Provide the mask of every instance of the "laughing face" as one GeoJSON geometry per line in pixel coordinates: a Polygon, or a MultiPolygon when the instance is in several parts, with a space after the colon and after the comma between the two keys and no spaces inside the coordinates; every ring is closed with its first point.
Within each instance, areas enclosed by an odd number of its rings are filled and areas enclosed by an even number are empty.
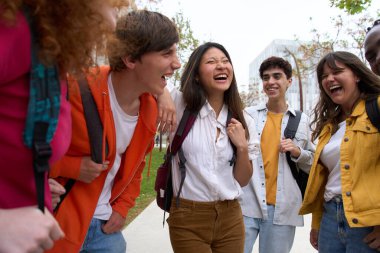
{"type": "Polygon", "coordinates": [[[152,94],[159,95],[163,93],[164,89],[167,84],[167,78],[173,75],[174,71],[178,69],[181,65],[177,55],[176,44],[173,44],[170,48],[159,51],[150,52],[143,55],[140,60],[136,60],[136,72],[141,82],[141,87],[144,92],[148,92],[152,94]],[[149,73],[148,75],[145,73],[149,73]]]}
{"type": "Polygon", "coordinates": [[[331,69],[326,63],[323,68],[322,79],[322,87],[325,92],[331,99],[334,103],[341,106],[346,113],[350,113],[355,103],[360,96],[360,92],[358,86],[359,79],[348,67],[341,63],[336,61],[335,63],[337,67],[336,69],[331,69]]]}
{"type": "Polygon", "coordinates": [[[264,71],[262,77],[263,85],[263,89],[269,99],[281,99],[285,98],[285,95],[286,91],[291,84],[292,80],[291,78],[288,79],[286,75],[283,70],[283,69],[276,67],[264,71]]]}
{"type": "Polygon", "coordinates": [[[207,50],[202,57],[199,68],[199,75],[198,77],[200,82],[208,95],[209,96],[218,93],[223,93],[228,90],[231,84],[233,77],[233,69],[232,65],[226,55],[219,49],[213,47],[207,50]]]}

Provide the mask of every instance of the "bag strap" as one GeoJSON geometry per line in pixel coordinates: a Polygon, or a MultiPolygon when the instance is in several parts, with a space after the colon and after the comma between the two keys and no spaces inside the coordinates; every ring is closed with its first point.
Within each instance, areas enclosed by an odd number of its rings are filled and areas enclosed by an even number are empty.
{"type": "MultiPolygon", "coordinates": [[[[98,110],[87,81],[86,78],[83,78],[78,80],[81,95],[84,114],[89,138],[91,154],[91,159],[95,162],[100,164],[104,161],[102,161],[103,133],[103,127],[98,110]]],[[[67,182],[64,187],[65,187],[65,193],[60,197],[60,201],[55,209],[56,211],[59,207],[59,206],[75,184],[76,180],[71,178],[67,182]]],[[[107,157],[109,148],[106,140],[105,152],[107,157]]]]}
{"type": "Polygon", "coordinates": [[[380,108],[378,107],[377,98],[376,96],[375,98],[373,98],[366,100],[365,109],[366,107],[366,112],[372,124],[380,131],[380,108]]]}
{"type": "Polygon", "coordinates": [[[186,107],[178,127],[175,135],[171,144],[169,151],[172,156],[174,156],[178,151],[180,149],[183,142],[187,135],[191,129],[196,119],[198,113],[192,112],[186,107]]]}
{"type": "MultiPolygon", "coordinates": [[[[286,127],[284,131],[284,134],[285,138],[293,139],[295,137],[300,121],[302,113],[301,111],[297,110],[296,109],[296,113],[295,117],[294,115],[290,113],[289,115],[289,119],[286,127]]],[[[298,176],[298,169],[294,161],[292,161],[291,157],[290,152],[286,152],[286,158],[292,173],[293,177],[297,180],[298,176]]]]}
{"type": "Polygon", "coordinates": [[[56,131],[60,109],[60,96],[61,92],[60,87],[59,72],[56,65],[46,65],[41,62],[38,56],[40,48],[38,41],[38,31],[33,20],[30,8],[25,3],[22,9],[28,23],[31,37],[31,66],[29,90],[30,88],[28,106],[25,126],[23,134],[23,139],[24,143],[27,147],[32,149],[33,159],[33,165],[35,181],[38,208],[43,212],[45,208],[45,177],[50,168],[49,163],[49,159],[52,153],[50,143],[56,131]]]}
{"type": "Polygon", "coordinates": [[[180,162],[179,163],[179,167],[181,178],[179,189],[177,195],[176,201],[176,205],[179,206],[179,197],[186,175],[186,170],[185,166],[186,160],[181,147],[184,140],[190,131],[197,117],[197,113],[191,111],[186,107],[172,142],[171,146],[168,147],[168,151],[166,159],[170,163],[173,156],[178,152],[180,162]]]}
{"type": "MultiPolygon", "coordinates": [[[[89,139],[91,150],[91,159],[95,162],[99,164],[103,162],[102,154],[103,140],[103,127],[97,107],[86,79],[87,78],[85,78],[78,80],[82,101],[84,113],[89,139]]],[[[106,140],[105,147],[105,152],[107,157],[108,151],[108,144],[106,140]]]]}

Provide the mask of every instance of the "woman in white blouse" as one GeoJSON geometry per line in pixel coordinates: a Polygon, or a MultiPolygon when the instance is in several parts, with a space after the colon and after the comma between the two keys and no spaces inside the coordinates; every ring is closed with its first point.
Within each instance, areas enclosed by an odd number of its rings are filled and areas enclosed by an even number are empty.
{"type": "Polygon", "coordinates": [[[181,174],[178,167],[179,157],[175,156],[172,163],[173,187],[174,199],[179,194],[179,204],[173,199],[168,220],[171,241],[174,252],[187,253],[202,252],[243,252],[244,240],[244,225],[241,210],[237,199],[242,192],[241,187],[245,186],[250,180],[253,170],[251,161],[256,158],[258,150],[258,138],[254,128],[253,118],[243,112],[243,105],[238,93],[237,85],[230,57],[225,48],[220,44],[209,42],[200,46],[192,53],[182,75],[180,91],[174,89],[171,94],[175,104],[178,122],[180,120],[186,106],[190,111],[197,112],[197,119],[182,145],[183,153],[186,159],[185,167],[186,173],[183,185],[180,191],[181,174]],[[228,123],[227,120],[229,112],[232,117],[228,123]],[[236,153],[232,150],[236,146],[236,153]]]}

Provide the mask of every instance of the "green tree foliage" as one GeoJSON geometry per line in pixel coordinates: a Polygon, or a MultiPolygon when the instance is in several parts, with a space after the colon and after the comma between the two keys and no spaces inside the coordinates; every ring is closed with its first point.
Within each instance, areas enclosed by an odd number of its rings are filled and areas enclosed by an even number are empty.
{"type": "Polygon", "coordinates": [[[307,42],[301,42],[298,38],[299,46],[298,51],[301,56],[300,67],[301,74],[307,75],[314,71],[317,63],[325,54],[332,51],[343,50],[354,53],[365,62],[364,51],[363,46],[367,28],[369,26],[373,23],[374,18],[367,13],[361,13],[361,14],[349,16],[342,16],[340,15],[331,19],[331,23],[334,27],[334,31],[330,33],[323,33],[314,28],[311,31],[313,37],[311,41],[307,42]]]}
{"type": "Polygon", "coordinates": [[[177,70],[172,78],[174,85],[176,85],[180,82],[180,77],[187,62],[190,55],[195,49],[199,44],[199,40],[195,37],[189,21],[187,18],[185,18],[182,11],[181,11],[176,13],[176,14],[172,19],[177,26],[179,32],[180,40],[177,48],[178,52],[178,56],[182,66],[179,70],[177,70]]]}
{"type": "Polygon", "coordinates": [[[372,1],[373,0],[330,0],[331,6],[341,9],[348,13],[350,15],[358,14],[363,12],[365,10],[371,5],[372,1]]]}

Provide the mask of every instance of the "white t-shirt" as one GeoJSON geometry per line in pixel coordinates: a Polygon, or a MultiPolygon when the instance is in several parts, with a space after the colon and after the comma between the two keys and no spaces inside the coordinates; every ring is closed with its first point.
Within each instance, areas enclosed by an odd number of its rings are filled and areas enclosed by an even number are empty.
{"type": "Polygon", "coordinates": [[[110,103],[114,121],[115,125],[116,135],[116,156],[112,167],[107,175],[103,189],[99,198],[97,206],[94,214],[94,218],[104,220],[108,220],[112,213],[112,208],[110,204],[111,192],[113,185],[115,177],[119,169],[121,161],[122,156],[125,152],[131,140],[138,120],[138,116],[131,116],[125,113],[119,105],[117,101],[113,87],[111,77],[111,73],[108,77],[108,83],[110,103]]]}
{"type": "Polygon", "coordinates": [[[336,133],[334,133],[329,141],[322,150],[320,158],[322,163],[327,167],[330,173],[329,174],[327,183],[325,189],[324,197],[325,201],[329,201],[335,196],[341,194],[341,184],[340,161],[340,149],[341,143],[345,133],[346,127],[346,122],[344,121],[339,123],[339,127],[336,133]]]}
{"type": "MultiPolygon", "coordinates": [[[[192,128],[183,142],[182,147],[186,160],[186,177],[179,197],[196,201],[207,201],[230,200],[237,199],[242,192],[241,187],[234,177],[233,172],[233,166],[230,166],[229,161],[232,158],[233,152],[226,130],[226,124],[228,109],[226,105],[224,105],[218,117],[208,102],[201,108],[201,109],[192,128]],[[221,130],[217,139],[217,128],[221,130]]],[[[255,129],[253,118],[244,112],[245,119],[247,123],[250,135],[248,143],[248,149],[249,159],[252,160],[256,158],[259,150],[259,143],[258,136],[255,129]]],[[[176,106],[178,125],[185,108],[182,93],[174,88],[171,93],[173,99],[176,106]]],[[[178,166],[178,155],[176,155],[172,162],[173,186],[174,196],[176,196],[179,188],[181,176],[178,166]]],[[[170,135],[172,141],[175,132],[170,135]]]]}

